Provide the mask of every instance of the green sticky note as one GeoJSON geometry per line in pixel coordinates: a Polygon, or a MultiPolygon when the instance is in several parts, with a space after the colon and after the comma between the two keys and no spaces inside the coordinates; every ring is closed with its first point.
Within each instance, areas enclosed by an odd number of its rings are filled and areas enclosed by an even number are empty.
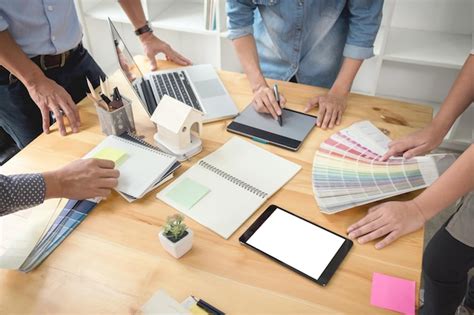
{"type": "Polygon", "coordinates": [[[192,207],[207,194],[210,190],[206,187],[188,178],[186,178],[166,193],[166,197],[187,209],[189,209],[192,207]]]}
{"type": "Polygon", "coordinates": [[[95,154],[94,154],[93,158],[109,160],[114,162],[117,165],[124,161],[126,158],[127,152],[123,150],[111,147],[106,147],[101,150],[95,154]]]}

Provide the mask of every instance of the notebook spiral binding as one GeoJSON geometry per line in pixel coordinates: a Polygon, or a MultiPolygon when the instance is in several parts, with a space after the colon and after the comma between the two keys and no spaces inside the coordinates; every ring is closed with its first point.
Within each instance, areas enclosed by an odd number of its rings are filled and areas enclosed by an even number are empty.
{"type": "Polygon", "coordinates": [[[199,163],[199,165],[208,170],[218,175],[232,183],[262,198],[267,198],[268,194],[258,189],[253,186],[246,183],[214,166],[202,160],[199,163]]]}
{"type": "MultiPolygon", "coordinates": [[[[138,142],[145,147],[147,147],[143,149],[148,149],[166,157],[172,157],[169,154],[164,152],[157,147],[149,143],[135,135],[128,132],[126,132],[118,136],[120,139],[125,140],[129,143],[136,145],[138,145],[137,141],[138,142]]],[[[141,146],[140,146],[140,147],[144,148],[141,146]]]]}

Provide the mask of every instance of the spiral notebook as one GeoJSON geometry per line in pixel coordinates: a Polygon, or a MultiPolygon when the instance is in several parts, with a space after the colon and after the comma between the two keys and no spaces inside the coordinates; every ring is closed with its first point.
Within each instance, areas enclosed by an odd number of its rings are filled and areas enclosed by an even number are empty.
{"type": "Polygon", "coordinates": [[[169,170],[173,168],[177,160],[174,156],[165,153],[148,146],[123,138],[112,135],[105,139],[83,158],[93,157],[99,152],[105,149],[110,148],[126,152],[126,156],[120,164],[116,165],[116,169],[120,170],[120,175],[116,189],[118,191],[134,198],[140,198],[145,194],[158,182],[168,175],[169,170]]]}
{"type": "Polygon", "coordinates": [[[220,148],[202,159],[178,178],[173,183],[157,194],[157,198],[161,200],[215,232],[221,236],[227,239],[267,200],[293,177],[301,169],[299,165],[282,158],[235,136],[220,148]]]}

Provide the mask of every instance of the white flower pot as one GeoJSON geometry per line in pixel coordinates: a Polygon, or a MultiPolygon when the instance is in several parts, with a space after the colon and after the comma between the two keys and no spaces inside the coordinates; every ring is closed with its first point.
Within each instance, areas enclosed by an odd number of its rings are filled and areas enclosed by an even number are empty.
{"type": "Polygon", "coordinates": [[[159,234],[160,242],[164,249],[171,254],[174,258],[179,258],[189,251],[192,247],[193,238],[193,234],[192,230],[188,228],[186,231],[189,233],[184,237],[175,243],[170,240],[163,234],[163,229],[159,234]]]}

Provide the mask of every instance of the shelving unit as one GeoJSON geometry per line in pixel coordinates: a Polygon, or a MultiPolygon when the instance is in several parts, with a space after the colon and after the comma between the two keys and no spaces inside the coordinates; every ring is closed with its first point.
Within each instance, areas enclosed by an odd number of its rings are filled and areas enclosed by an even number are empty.
{"type": "MultiPolygon", "coordinates": [[[[353,85],[353,91],[359,93],[392,98],[431,105],[437,111],[459,72],[472,47],[473,39],[473,2],[469,0],[385,0],[382,23],[374,45],[374,57],[364,62],[353,85]]],[[[189,58],[195,63],[210,63],[220,70],[241,71],[240,65],[231,43],[227,38],[225,0],[219,0],[216,12],[216,30],[209,30],[205,28],[204,0],[141,0],[146,16],[158,36],[169,43],[173,48],[189,58]]],[[[116,0],[75,0],[84,26],[84,41],[96,59],[107,73],[116,70],[114,59],[110,57],[113,52],[108,44],[110,35],[106,21],[109,16],[113,20],[133,54],[141,54],[142,50],[128,19],[116,0]]],[[[474,111],[471,107],[451,131],[448,138],[458,141],[468,141],[467,135],[472,134],[472,122],[474,118],[474,111]]]]}
{"type": "Polygon", "coordinates": [[[443,33],[435,31],[415,30],[396,28],[392,28],[390,32],[390,40],[387,44],[385,51],[384,59],[386,60],[423,65],[437,67],[443,67],[457,69],[461,68],[471,48],[472,36],[464,34],[455,34],[443,33]]]}

